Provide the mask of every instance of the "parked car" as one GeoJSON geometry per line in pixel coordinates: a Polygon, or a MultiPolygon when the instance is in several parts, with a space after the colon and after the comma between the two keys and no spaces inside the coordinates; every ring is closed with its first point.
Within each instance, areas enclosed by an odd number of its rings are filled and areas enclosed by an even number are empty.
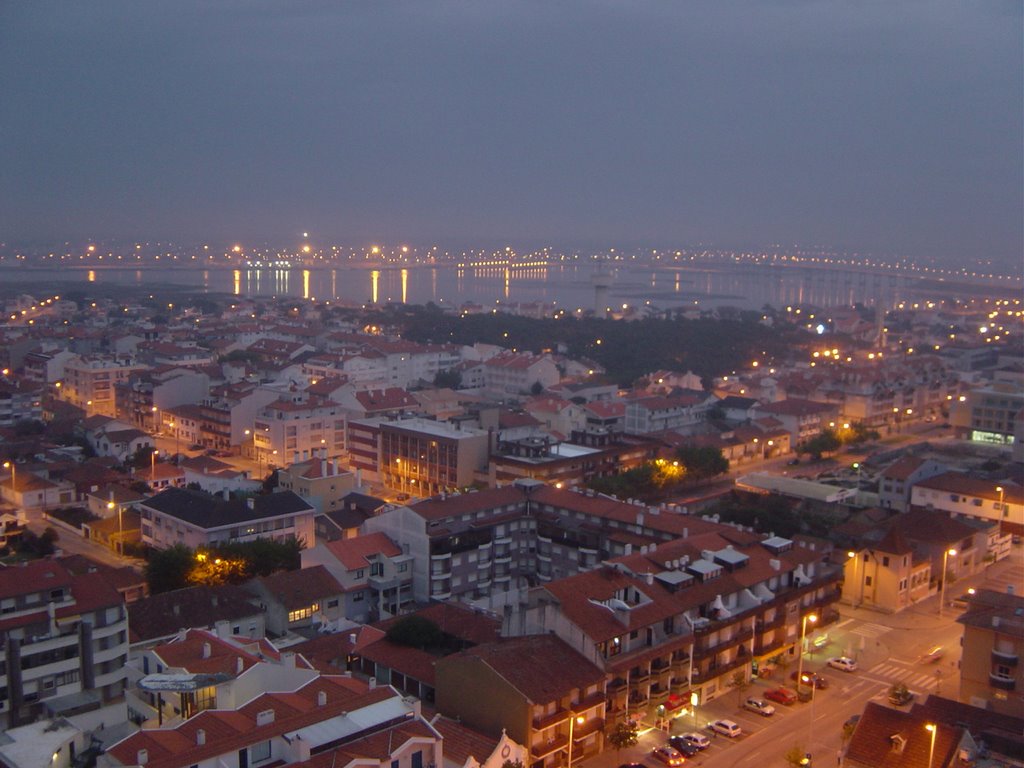
{"type": "Polygon", "coordinates": [[[694,732],[687,732],[676,738],[678,738],[696,747],[700,750],[704,750],[710,746],[710,740],[702,734],[694,732]]]}
{"type": "Polygon", "coordinates": [[[681,753],[671,746],[660,746],[651,751],[651,757],[656,760],[671,768],[675,768],[685,763],[685,758],[681,753]]]}
{"type": "Polygon", "coordinates": [[[788,688],[782,687],[769,689],[765,694],[765,698],[785,705],[793,705],[798,699],[796,692],[788,688]]]}
{"type": "Polygon", "coordinates": [[[742,734],[742,730],[740,726],[733,721],[726,719],[720,719],[714,721],[709,724],[709,728],[715,732],[732,738],[736,738],[742,734]]]}
{"type": "Polygon", "coordinates": [[[829,658],[827,664],[833,668],[848,672],[856,671],[858,667],[857,662],[849,657],[842,656],[829,658]]]}
{"type": "Polygon", "coordinates": [[[742,707],[766,717],[775,714],[775,707],[765,700],[751,697],[745,700],[742,707]]]}
{"type": "Polygon", "coordinates": [[[690,758],[695,756],[700,753],[700,748],[679,736],[673,736],[668,739],[669,746],[675,749],[686,758],[690,758]]]}
{"type": "MultiPolygon", "coordinates": [[[[824,689],[828,687],[828,680],[825,678],[813,672],[805,672],[804,677],[808,678],[809,682],[801,683],[805,685],[812,685],[817,689],[824,689]]],[[[798,679],[798,672],[793,672],[790,677],[795,681],[798,679]]]]}

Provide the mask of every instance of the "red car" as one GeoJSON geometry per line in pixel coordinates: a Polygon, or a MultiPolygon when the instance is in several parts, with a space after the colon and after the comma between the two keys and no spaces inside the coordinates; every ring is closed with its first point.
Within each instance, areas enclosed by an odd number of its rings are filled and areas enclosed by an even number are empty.
{"type": "Polygon", "coordinates": [[[780,687],[769,690],[765,692],[764,697],[772,701],[786,705],[793,705],[798,699],[797,694],[792,690],[784,687],[780,687]]]}

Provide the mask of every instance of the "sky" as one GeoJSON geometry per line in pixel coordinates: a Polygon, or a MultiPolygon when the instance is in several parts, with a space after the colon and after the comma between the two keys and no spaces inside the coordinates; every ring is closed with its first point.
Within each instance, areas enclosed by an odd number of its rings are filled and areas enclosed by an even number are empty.
{"type": "Polygon", "coordinates": [[[898,254],[953,265],[984,258],[1019,271],[1024,250],[1024,66],[1021,0],[672,0],[402,1],[226,0],[0,0],[0,242],[91,239],[296,242],[306,230],[314,242],[500,245],[570,248],[792,245],[821,246],[859,253],[898,254]]]}

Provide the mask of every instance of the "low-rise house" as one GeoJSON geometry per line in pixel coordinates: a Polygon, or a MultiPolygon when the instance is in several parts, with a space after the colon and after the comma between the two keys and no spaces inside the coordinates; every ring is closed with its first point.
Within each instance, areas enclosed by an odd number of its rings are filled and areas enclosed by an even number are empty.
{"type": "Polygon", "coordinates": [[[345,589],[324,566],[318,565],[298,570],[278,572],[269,576],[254,578],[243,586],[253,595],[264,612],[267,631],[272,635],[277,636],[330,624],[344,616],[343,600],[345,589]]]}
{"type": "Polygon", "coordinates": [[[140,504],[142,519],[142,542],[162,550],[180,543],[194,549],[235,541],[249,541],[261,538],[284,540],[291,538],[306,542],[313,541],[313,524],[314,508],[291,491],[230,499],[187,489],[168,488],[140,504]]]}
{"type": "Polygon", "coordinates": [[[344,497],[356,488],[356,475],[339,467],[337,458],[328,460],[324,450],[322,456],[291,465],[278,471],[278,489],[293,491],[312,505],[321,514],[341,509],[344,497]]]}
{"type": "Polygon", "coordinates": [[[342,498],[339,508],[317,515],[315,519],[316,541],[331,541],[359,536],[359,529],[366,520],[383,510],[387,504],[385,500],[355,491],[351,491],[342,498]]]}
{"type": "Polygon", "coordinates": [[[964,727],[931,722],[919,714],[897,710],[872,702],[868,702],[846,749],[843,765],[849,768],[917,768],[924,765],[933,768],[956,768],[962,764],[961,755],[974,759],[978,753],[978,746],[964,727]],[[935,731],[926,730],[929,724],[935,731]]]}
{"type": "Polygon", "coordinates": [[[755,413],[757,418],[771,417],[779,421],[790,434],[791,444],[795,447],[820,434],[829,424],[839,418],[839,408],[834,404],[791,398],[757,406],[755,413]]]}
{"type": "Polygon", "coordinates": [[[128,605],[130,639],[133,647],[150,645],[169,639],[186,628],[217,630],[218,635],[254,640],[259,640],[265,636],[264,612],[254,601],[250,593],[235,585],[223,585],[215,586],[200,585],[149,596],[128,605]]]}
{"type": "Polygon", "coordinates": [[[337,579],[345,593],[343,613],[345,618],[361,623],[381,620],[404,612],[413,602],[412,556],[406,553],[384,533],[374,533],[351,538],[319,543],[301,552],[303,569],[317,566],[324,567],[337,579]]]}
{"type": "Polygon", "coordinates": [[[911,455],[901,458],[881,472],[879,478],[879,494],[880,506],[902,512],[906,511],[910,508],[911,494],[914,485],[922,481],[945,472],[947,467],[936,461],[911,455]]]}
{"type": "Polygon", "coordinates": [[[1003,532],[1017,536],[1024,536],[1024,489],[1017,485],[1006,482],[997,482],[973,477],[964,473],[949,471],[920,481],[914,485],[911,494],[911,506],[940,510],[950,513],[983,519],[999,523],[1003,532]]]}

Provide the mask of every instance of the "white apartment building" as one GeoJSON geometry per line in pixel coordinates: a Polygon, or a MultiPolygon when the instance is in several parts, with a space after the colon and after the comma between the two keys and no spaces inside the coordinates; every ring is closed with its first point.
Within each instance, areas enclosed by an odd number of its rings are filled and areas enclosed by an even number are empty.
{"type": "Polygon", "coordinates": [[[298,391],[273,401],[260,410],[254,421],[253,432],[253,445],[257,461],[268,466],[273,464],[280,466],[307,460],[320,455],[325,450],[329,456],[336,456],[345,449],[345,411],[339,404],[298,391]]]}

